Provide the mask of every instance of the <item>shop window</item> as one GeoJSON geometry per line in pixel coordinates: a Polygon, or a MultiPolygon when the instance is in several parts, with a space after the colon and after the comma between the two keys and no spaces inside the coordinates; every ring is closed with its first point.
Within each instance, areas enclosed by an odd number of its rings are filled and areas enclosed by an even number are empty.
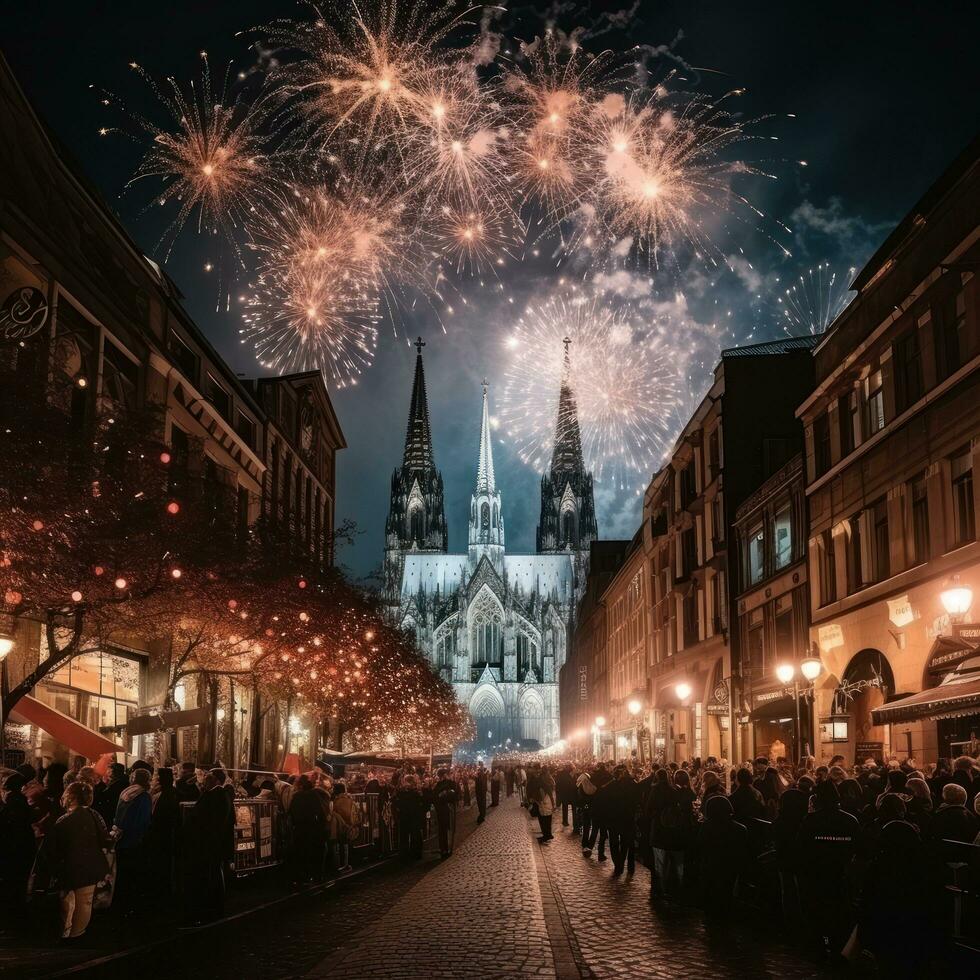
{"type": "Polygon", "coordinates": [[[913,564],[920,565],[929,559],[929,519],[926,478],[923,474],[911,481],[909,490],[911,501],[913,564]]]}
{"type": "Polygon", "coordinates": [[[973,492],[972,458],[968,447],[951,458],[954,547],[959,547],[976,539],[976,527],[973,492]]]}
{"type": "Polygon", "coordinates": [[[896,385],[896,400],[897,410],[900,414],[920,399],[923,393],[923,378],[919,328],[914,326],[896,340],[893,351],[896,385]]]}
{"type": "Polygon", "coordinates": [[[865,380],[865,432],[868,438],[885,427],[885,418],[882,373],[880,369],[865,380]]]}
{"type": "Polygon", "coordinates": [[[764,578],[765,572],[764,527],[760,522],[750,530],[748,544],[748,570],[749,584],[756,584],[764,578]]]}
{"type": "Polygon", "coordinates": [[[792,503],[788,501],[776,511],[774,519],[774,546],[775,568],[781,569],[791,564],[793,553],[792,530],[792,503]]]}

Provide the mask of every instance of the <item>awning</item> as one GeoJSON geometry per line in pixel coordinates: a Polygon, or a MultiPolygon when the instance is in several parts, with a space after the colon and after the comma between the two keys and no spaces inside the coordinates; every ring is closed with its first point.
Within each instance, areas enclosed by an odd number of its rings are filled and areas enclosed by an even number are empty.
{"type": "Polygon", "coordinates": [[[886,704],[872,711],[872,720],[875,725],[890,724],[898,722],[907,722],[927,718],[931,719],[960,717],[980,713],[980,675],[972,674],[940,685],[886,704]]]}
{"type": "Polygon", "coordinates": [[[95,760],[104,754],[115,753],[125,753],[126,749],[70,717],[29,695],[25,695],[17,703],[10,716],[12,722],[23,724],[32,724],[42,729],[55,739],[68,747],[73,753],[84,756],[90,760],[95,760]]]}
{"type": "Polygon", "coordinates": [[[927,671],[933,674],[945,675],[969,658],[977,654],[978,648],[975,644],[960,636],[947,636],[943,635],[936,638],[929,653],[927,661],[927,671]]]}
{"type": "Polygon", "coordinates": [[[795,718],[796,708],[793,697],[788,695],[783,695],[776,698],[764,700],[756,704],[750,714],[751,719],[762,721],[783,718],[795,718]]]}

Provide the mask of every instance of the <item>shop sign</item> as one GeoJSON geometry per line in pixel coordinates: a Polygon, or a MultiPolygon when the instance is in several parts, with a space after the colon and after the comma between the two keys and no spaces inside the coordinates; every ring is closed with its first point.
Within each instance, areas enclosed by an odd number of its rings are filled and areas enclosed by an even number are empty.
{"type": "Polygon", "coordinates": [[[710,715],[727,715],[729,711],[729,705],[722,703],[715,703],[709,702],[706,706],[706,713],[710,715]]]}
{"type": "Polygon", "coordinates": [[[35,287],[25,286],[16,289],[9,295],[0,307],[0,341],[23,341],[33,336],[41,330],[48,318],[48,305],[44,294],[35,287]]]}
{"type": "Polygon", "coordinates": [[[785,697],[782,689],[777,689],[775,690],[753,695],[753,704],[757,706],[769,702],[785,697]]]}
{"type": "Polygon", "coordinates": [[[579,670],[579,679],[580,701],[588,701],[587,678],[587,666],[582,666],[579,670]]]}
{"type": "Polygon", "coordinates": [[[828,651],[844,645],[843,628],[838,624],[832,624],[825,626],[818,627],[818,640],[819,646],[822,651],[828,651]]]}
{"type": "Polygon", "coordinates": [[[865,741],[863,742],[857,742],[855,746],[855,759],[857,763],[861,763],[866,759],[870,757],[879,763],[883,763],[884,753],[884,743],[881,741],[865,741]]]}
{"type": "Polygon", "coordinates": [[[980,624],[957,624],[953,626],[953,633],[954,637],[976,644],[980,643],[980,624]]]}
{"type": "Polygon", "coordinates": [[[895,599],[889,599],[887,602],[889,613],[889,619],[894,626],[900,628],[905,626],[914,621],[915,617],[908,595],[907,594],[895,599]]]}

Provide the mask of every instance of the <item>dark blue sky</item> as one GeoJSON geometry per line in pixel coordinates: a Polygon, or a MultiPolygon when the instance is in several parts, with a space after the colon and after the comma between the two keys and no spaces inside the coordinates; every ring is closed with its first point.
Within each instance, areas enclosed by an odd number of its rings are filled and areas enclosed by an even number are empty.
{"type": "MultiPolygon", "coordinates": [[[[725,251],[748,261],[737,274],[709,275],[695,267],[671,278],[657,275],[639,305],[640,312],[662,319],[685,347],[695,338],[697,349],[676,423],[701,394],[718,347],[777,334],[773,312],[777,275],[784,282],[820,260],[842,269],[860,264],[977,130],[980,74],[975,46],[980,32],[980,7],[964,2],[682,3],[622,0],[617,4],[556,3],[558,27],[587,27],[585,44],[620,49],[643,44],[657,72],[676,66],[690,81],[711,94],[742,86],[747,116],[774,115],[767,131],[780,137],[771,151],[778,182],[759,182],[752,201],[793,228],[789,260],[758,234],[728,235],[725,251]]],[[[243,69],[253,62],[239,31],[300,10],[290,2],[120,4],[40,1],[6,5],[0,46],[41,114],[151,257],[161,228],[141,214],[149,191],[119,195],[140,157],[139,147],[122,139],[99,138],[97,128],[119,120],[106,117],[89,84],[115,92],[129,102],[149,104],[126,63],[136,60],[152,75],[191,79],[199,70],[198,50],[206,48],[216,69],[233,57],[243,69]]],[[[414,353],[407,341],[421,331],[427,338],[426,365],[437,462],[444,474],[451,550],[464,546],[469,492],[475,476],[481,377],[501,382],[502,341],[528,299],[551,294],[556,276],[542,267],[518,266],[505,273],[503,294],[465,286],[466,312],[448,321],[446,334],[423,312],[405,318],[396,336],[383,325],[375,365],[358,386],[333,395],[350,447],[340,459],[339,516],[354,518],[363,533],[341,558],[361,575],[379,564],[390,474],[401,456],[414,353]]],[[[185,294],[189,310],[238,372],[256,373],[251,352],[238,343],[239,313],[215,311],[215,283],[202,273],[204,245],[189,234],[177,244],[166,268],[185,294]]],[[[500,438],[495,453],[511,551],[533,550],[538,478],[500,438]]],[[[599,488],[597,499],[602,536],[629,536],[638,519],[638,496],[599,488]]],[[[515,4],[499,26],[527,39],[552,16],[542,4],[515,4]]]]}

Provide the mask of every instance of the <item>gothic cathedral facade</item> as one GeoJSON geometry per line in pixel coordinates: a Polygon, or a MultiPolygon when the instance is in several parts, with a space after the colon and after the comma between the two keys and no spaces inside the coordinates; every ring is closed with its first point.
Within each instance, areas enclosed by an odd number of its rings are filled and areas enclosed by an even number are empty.
{"type": "Polygon", "coordinates": [[[419,339],[403,461],[392,477],[384,562],[385,603],[392,620],[415,632],[434,669],[450,683],[473,717],[477,734],[472,748],[481,751],[545,748],[559,738],[558,673],[565,660],[578,600],[584,587],[590,543],[597,537],[592,475],[585,471],[575,400],[569,380],[567,349],[558,402],[552,465],[541,479],[541,506],[535,554],[507,554],[502,496],[495,481],[488,389],[484,382],[476,474],[471,497],[467,551],[450,554],[441,475],[435,465],[422,355],[423,342],[419,339]]]}

